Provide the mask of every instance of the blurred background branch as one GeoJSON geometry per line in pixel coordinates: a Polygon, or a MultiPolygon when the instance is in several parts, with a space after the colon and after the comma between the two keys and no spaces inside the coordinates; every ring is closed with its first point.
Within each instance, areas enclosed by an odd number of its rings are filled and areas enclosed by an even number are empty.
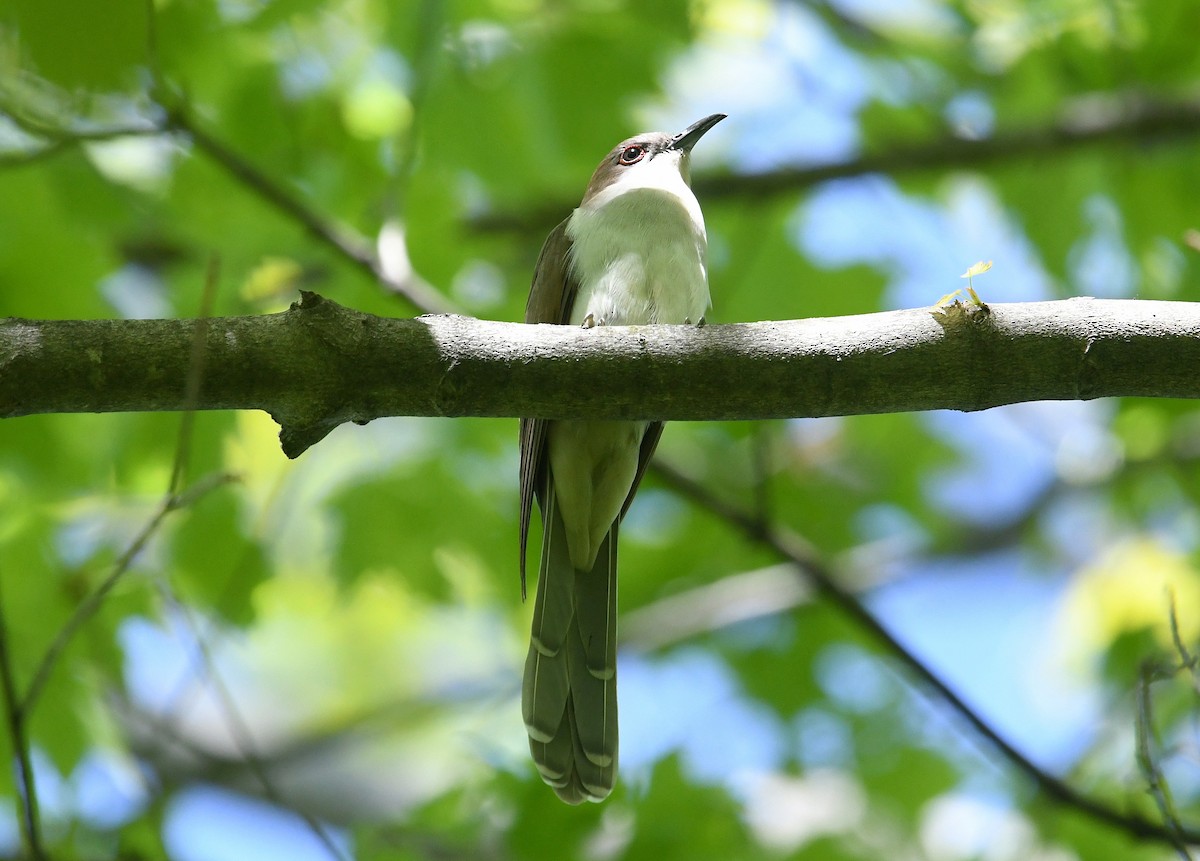
{"type": "MultiPolygon", "coordinates": [[[[1053,121],[1023,129],[999,130],[985,138],[949,136],[937,140],[888,142],[879,143],[879,152],[865,153],[844,162],[778,169],[769,172],[698,176],[692,184],[700,200],[768,201],[778,197],[792,195],[828,181],[872,174],[898,175],[977,169],[1054,159],[1082,148],[1107,145],[1137,151],[1150,147],[1191,147],[1200,133],[1200,100],[1194,97],[1167,101],[1140,90],[1119,93],[1097,92],[1068,102],[1053,121]]],[[[547,231],[579,203],[565,197],[552,203],[540,204],[521,211],[484,213],[469,218],[466,228],[483,233],[535,233],[547,231]]]]}

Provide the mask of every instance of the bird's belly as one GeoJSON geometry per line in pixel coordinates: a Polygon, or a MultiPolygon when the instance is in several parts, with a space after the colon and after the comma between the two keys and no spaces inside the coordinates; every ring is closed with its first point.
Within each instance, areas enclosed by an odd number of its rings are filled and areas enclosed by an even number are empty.
{"type": "Polygon", "coordinates": [[[689,265],[656,266],[654,262],[631,252],[616,259],[600,274],[581,286],[570,321],[578,326],[588,320],[595,325],[628,325],[697,323],[706,312],[709,299],[704,268],[696,260],[689,265]]]}
{"type": "Polygon", "coordinates": [[[633,481],[638,465],[641,441],[647,426],[647,422],[609,421],[555,421],[548,429],[548,454],[572,563],[578,570],[590,570],[601,543],[619,514],[633,481]]]}
{"type": "Polygon", "coordinates": [[[702,225],[680,217],[671,209],[667,209],[668,217],[658,212],[655,217],[633,220],[633,225],[617,217],[599,216],[587,223],[587,234],[576,238],[573,253],[573,273],[580,286],[574,302],[570,322],[581,325],[589,316],[595,325],[626,325],[698,323],[710,304],[706,267],[706,239],[702,225]]]}

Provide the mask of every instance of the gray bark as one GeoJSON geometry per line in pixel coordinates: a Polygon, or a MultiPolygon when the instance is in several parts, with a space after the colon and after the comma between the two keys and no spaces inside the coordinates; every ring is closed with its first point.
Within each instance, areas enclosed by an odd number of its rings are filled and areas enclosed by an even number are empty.
{"type": "Polygon", "coordinates": [[[1200,397],[1200,303],[1081,299],[1049,302],[925,308],[846,317],[702,326],[574,327],[493,322],[451,315],[398,319],[363,314],[309,293],[282,314],[200,320],[35,321],[12,318],[0,320],[0,418],[42,413],[174,410],[263,409],[280,422],[284,451],[294,457],[341,423],[395,415],[696,420],[759,419],[940,409],[977,410],[1020,401],[1085,399],[1109,396],[1200,397]]]}

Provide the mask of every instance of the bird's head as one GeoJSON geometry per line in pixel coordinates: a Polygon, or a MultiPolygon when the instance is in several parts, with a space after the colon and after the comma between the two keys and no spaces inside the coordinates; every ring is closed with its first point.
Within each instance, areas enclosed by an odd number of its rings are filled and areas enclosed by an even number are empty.
{"type": "Polygon", "coordinates": [[[693,124],[678,134],[655,132],[645,133],[626,139],[613,148],[600,163],[594,172],[583,199],[584,206],[593,198],[609,189],[612,194],[624,189],[654,187],[666,187],[681,180],[686,184],[690,182],[689,160],[691,149],[702,136],[727,115],[713,114],[693,124]]]}

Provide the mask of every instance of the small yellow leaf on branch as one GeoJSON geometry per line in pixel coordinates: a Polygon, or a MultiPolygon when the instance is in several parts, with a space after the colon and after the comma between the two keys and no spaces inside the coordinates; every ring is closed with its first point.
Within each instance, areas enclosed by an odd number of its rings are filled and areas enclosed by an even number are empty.
{"type": "Polygon", "coordinates": [[[964,273],[959,277],[970,279],[974,276],[982,274],[990,270],[993,265],[993,261],[979,261],[973,265],[964,273]]]}
{"type": "Polygon", "coordinates": [[[992,268],[993,262],[989,261],[980,261],[970,267],[959,277],[968,279],[968,286],[967,290],[971,299],[977,307],[987,310],[987,307],[973,288],[972,280],[973,276],[985,273],[992,268]]]}

